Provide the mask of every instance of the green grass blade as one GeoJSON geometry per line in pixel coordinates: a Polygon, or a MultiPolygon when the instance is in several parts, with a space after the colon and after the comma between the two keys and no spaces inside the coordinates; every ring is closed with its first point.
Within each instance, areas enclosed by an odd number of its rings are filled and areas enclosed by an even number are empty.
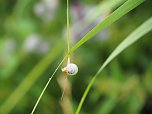
{"type": "Polygon", "coordinates": [[[8,98],[0,107],[0,113],[2,113],[6,114],[10,112],[23,97],[26,93],[39,78],[44,72],[48,66],[52,63],[59,54],[59,52],[60,54],[62,50],[63,52],[63,48],[61,48],[61,42],[59,42],[50,52],[50,53],[43,58],[32,70],[24,79],[19,85],[8,98]]]}
{"type": "Polygon", "coordinates": [[[67,0],[67,39],[68,49],[68,53],[70,50],[70,25],[69,12],[69,0],[67,0]]]}
{"type": "Polygon", "coordinates": [[[109,63],[119,54],[128,47],[134,43],[138,40],[143,36],[152,30],[152,17],[149,19],[140,26],[133,32],[121,43],[117,46],[117,47],[111,54],[100,68],[98,71],[89,83],[83,95],[76,111],[76,114],[79,114],[80,111],[86,97],[88,93],[96,78],[107,65],[109,63]]]}
{"type": "Polygon", "coordinates": [[[36,100],[36,104],[35,104],[33,109],[32,110],[31,114],[34,114],[35,110],[39,103],[44,93],[48,86],[55,74],[62,64],[67,57],[69,55],[66,55],[59,64],[54,71],[47,82],[40,95],[37,101],[36,100]]]}
{"type": "Polygon", "coordinates": [[[91,38],[100,31],[103,30],[103,29],[116,21],[121,17],[133,9],[139,5],[143,2],[145,1],[143,0],[129,0],[127,1],[121,6],[110,15],[103,21],[96,26],[82,38],[79,42],[74,45],[70,51],[71,54],[73,51],[74,51],[84,43],[91,38]]]}
{"type": "Polygon", "coordinates": [[[98,18],[102,15],[100,14],[104,14],[103,16],[104,18],[104,15],[108,13],[114,11],[112,10],[116,8],[126,1],[128,0],[103,0],[103,1],[98,4],[100,5],[98,5],[94,8],[90,10],[90,11],[86,13],[82,19],[74,23],[71,28],[71,31],[77,31],[78,34],[82,34],[82,31],[85,30],[86,27],[92,23],[98,18]],[[83,27],[82,25],[83,22],[83,27]]]}

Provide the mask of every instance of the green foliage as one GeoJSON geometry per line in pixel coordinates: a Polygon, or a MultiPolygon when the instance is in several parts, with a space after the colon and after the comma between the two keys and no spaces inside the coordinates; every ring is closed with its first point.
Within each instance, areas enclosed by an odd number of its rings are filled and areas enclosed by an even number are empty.
{"type": "MultiPolygon", "coordinates": [[[[38,97],[39,97],[37,105],[44,92],[43,97],[37,108],[35,113],[44,114],[52,113],[53,114],[73,114],[77,108],[77,113],[88,114],[147,114],[151,113],[151,99],[152,91],[151,87],[152,79],[152,70],[151,55],[152,57],[151,38],[152,32],[146,35],[151,29],[151,11],[152,9],[150,0],[148,0],[138,7],[137,6],[143,2],[143,0],[122,0],[89,0],[75,1],[69,0],[70,4],[69,9],[65,1],[57,1],[58,6],[54,6],[54,0],[28,0],[6,1],[2,0],[0,3],[0,11],[1,15],[0,22],[0,88],[0,113],[5,114],[9,113],[14,114],[22,113],[23,114],[31,113],[33,107],[38,97]],[[70,54],[71,62],[75,63],[80,67],[77,76],[68,78],[67,83],[67,88],[62,102],[59,102],[64,85],[62,81],[63,74],[59,71],[58,71],[66,59],[70,54]],[[25,45],[32,36],[33,40],[36,37],[39,42],[34,50],[29,51],[25,49],[25,45]],[[69,34],[69,47],[71,47],[73,43],[77,42],[67,54],[67,39],[63,40],[64,34],[69,34]],[[68,8],[67,15],[67,23],[68,33],[62,33],[66,27],[66,11],[68,8]],[[47,9],[48,5],[51,8],[58,7],[55,9],[47,9]],[[42,12],[41,17],[36,10],[42,12]],[[134,43],[134,42],[140,38],[143,38],[138,42],[134,43]],[[114,49],[120,42],[119,48],[114,49]],[[121,40],[130,34],[124,41],[121,40]],[[44,2],[48,2],[51,1],[51,3],[44,4],[44,2]],[[79,36],[85,36],[80,40],[79,36]],[[89,31],[86,35],[85,29],[89,31]],[[49,78],[49,80],[46,86],[44,86],[49,78]],[[137,7],[134,11],[130,11],[136,7],[137,7]],[[63,58],[62,60],[62,55],[67,55],[63,58]],[[85,86],[88,86],[85,92],[85,86]],[[41,95],[40,94],[43,88],[44,89],[41,95]],[[46,51],[42,50],[44,49],[49,49],[46,51]],[[77,19],[77,16],[82,19],[77,19]],[[148,19],[149,17],[149,21],[144,21],[148,19]],[[126,50],[125,50],[128,46],[130,47],[126,50]],[[112,54],[109,54],[114,50],[112,54]],[[120,6],[123,2],[124,4],[120,6]],[[130,46],[133,42],[134,44],[130,46]],[[96,75],[92,77],[95,73],[96,75]],[[46,87],[48,87],[46,92],[46,87]]],[[[28,47],[29,50],[32,41],[30,40],[28,47]]]]}
{"type": "Polygon", "coordinates": [[[93,77],[91,81],[89,83],[84,93],[79,105],[77,110],[76,113],[77,114],[79,114],[80,110],[85,99],[90,89],[94,82],[97,77],[106,66],[119,54],[125,49],[138,40],[143,36],[152,30],[152,26],[148,26],[151,25],[152,25],[152,18],[151,18],[148,20],[139,27],[134,31],[126,38],[125,39],[123,42],[118,45],[118,46],[111,54],[103,64],[97,72],[93,77]]]}
{"type": "Polygon", "coordinates": [[[91,38],[100,31],[104,29],[104,28],[108,26],[119,19],[121,17],[136,7],[141,4],[144,0],[136,1],[138,0],[129,0],[126,2],[115,11],[102,22],[95,27],[87,34],[74,46],[72,48],[70,52],[72,52],[82,45],[82,44],[91,38]]]}
{"type": "Polygon", "coordinates": [[[53,49],[40,61],[29,73],[20,84],[9,97],[1,107],[0,110],[1,113],[9,113],[14,107],[23,97],[26,93],[33,85],[38,79],[42,74],[43,73],[45,72],[46,68],[48,68],[48,67],[54,60],[59,54],[62,50],[63,51],[61,47],[61,42],[60,42],[53,48],[55,49],[53,49]],[[15,98],[17,99],[14,99],[15,98]]]}

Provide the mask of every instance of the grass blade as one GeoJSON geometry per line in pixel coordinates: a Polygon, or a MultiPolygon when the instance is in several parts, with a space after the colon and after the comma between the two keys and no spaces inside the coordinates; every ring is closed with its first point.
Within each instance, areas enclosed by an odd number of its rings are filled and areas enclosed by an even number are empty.
{"type": "Polygon", "coordinates": [[[117,46],[117,47],[111,54],[100,68],[93,78],[92,79],[88,85],[83,95],[76,111],[76,114],[79,114],[80,111],[86,97],[90,89],[94,82],[97,77],[101,72],[107,65],[109,63],[119,54],[128,47],[134,43],[138,40],[143,36],[152,30],[152,17],[149,19],[140,26],[133,32],[121,43],[117,46]]]}
{"type": "Polygon", "coordinates": [[[143,2],[145,1],[143,0],[129,0],[127,1],[121,6],[110,15],[103,21],[96,26],[82,38],[79,42],[74,45],[70,51],[71,54],[73,51],[74,51],[84,43],[91,38],[100,31],[103,30],[103,29],[116,21],[121,17],[133,9],[139,5],[143,2]]]}
{"type": "MultiPolygon", "coordinates": [[[[102,15],[100,14],[103,14],[103,18],[105,17],[104,15],[113,11],[113,9],[117,8],[118,6],[128,0],[103,0],[103,1],[98,4],[100,5],[98,5],[94,8],[90,10],[89,9],[89,13],[88,11],[83,18],[78,21],[73,24],[75,25],[72,25],[71,30],[72,31],[77,31],[77,34],[82,34],[82,30],[83,32],[87,26],[94,22],[96,22],[94,21],[102,15]],[[82,25],[83,23],[83,27],[82,25]]],[[[86,34],[84,33],[83,33],[84,35],[86,34]]]]}
{"type": "Polygon", "coordinates": [[[36,108],[40,101],[42,97],[50,82],[51,81],[55,74],[62,64],[67,57],[68,56],[65,56],[56,68],[50,77],[42,91],[37,101],[36,100],[36,104],[35,104],[33,109],[32,110],[31,114],[34,114],[36,108]]]}
{"type": "Polygon", "coordinates": [[[67,38],[68,50],[68,54],[70,50],[70,25],[69,12],[69,0],[67,0],[67,38]]]}

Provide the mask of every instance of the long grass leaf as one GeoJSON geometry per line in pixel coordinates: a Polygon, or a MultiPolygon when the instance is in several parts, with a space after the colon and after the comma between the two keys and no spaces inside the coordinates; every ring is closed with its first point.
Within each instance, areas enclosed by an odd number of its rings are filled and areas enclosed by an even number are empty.
{"type": "Polygon", "coordinates": [[[87,26],[94,22],[97,18],[101,17],[101,14],[104,14],[103,17],[103,19],[104,17],[105,19],[104,15],[111,12],[114,11],[112,10],[116,8],[126,1],[128,0],[104,0],[100,3],[94,8],[89,10],[85,15],[85,16],[78,21],[74,23],[71,27],[71,31],[77,31],[77,34],[79,34],[85,35],[85,32],[82,34],[82,30],[83,32],[87,26]],[[83,23],[83,27],[82,25],[83,23]]]}
{"type": "Polygon", "coordinates": [[[152,30],[152,17],[149,19],[140,26],[133,32],[123,41],[122,40],[122,44],[121,42],[117,47],[111,54],[100,68],[98,71],[89,83],[83,95],[76,111],[76,114],[79,114],[80,111],[86,97],[87,96],[90,89],[94,82],[97,77],[106,66],[118,55],[124,50],[131,45],[141,38],[143,36],[152,30]]]}
{"type": "Polygon", "coordinates": [[[79,42],[74,45],[70,51],[70,53],[71,53],[79,47],[84,43],[91,38],[100,31],[104,29],[106,27],[110,25],[116,21],[121,17],[133,9],[139,5],[143,2],[145,1],[143,0],[129,0],[127,1],[121,6],[110,15],[103,21],[96,26],[82,38],[79,42]]]}
{"type": "Polygon", "coordinates": [[[69,12],[69,0],[67,0],[67,39],[68,49],[68,53],[70,50],[70,25],[69,12]]]}

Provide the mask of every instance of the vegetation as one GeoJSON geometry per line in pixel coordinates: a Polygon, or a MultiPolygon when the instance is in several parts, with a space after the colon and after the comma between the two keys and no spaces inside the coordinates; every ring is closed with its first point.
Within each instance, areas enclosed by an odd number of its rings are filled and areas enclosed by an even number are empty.
{"type": "Polygon", "coordinates": [[[92,114],[117,114],[121,113],[128,114],[144,114],[151,113],[151,94],[152,92],[151,87],[152,69],[151,56],[152,54],[151,41],[150,37],[152,33],[152,22],[150,0],[145,2],[142,0],[116,0],[115,2],[110,0],[101,2],[97,0],[93,2],[91,0],[77,1],[70,1],[70,9],[66,5],[66,1],[46,0],[37,1],[21,0],[14,2],[8,1],[1,1],[1,29],[0,50],[1,54],[0,59],[0,86],[1,90],[0,99],[0,113],[7,114],[7,113],[16,114],[20,113],[24,114],[31,113],[32,110],[43,88],[44,88],[43,95],[35,113],[43,114],[52,113],[50,114],[59,113],[71,114],[74,113],[79,114],[81,109],[82,114],[88,113],[92,114]],[[79,67],[79,73],[75,76],[69,77],[65,84],[64,74],[59,70],[64,62],[66,63],[66,58],[70,55],[72,62],[76,63],[79,67]],[[63,33],[62,35],[66,22],[66,7],[70,11],[71,33],[69,27],[69,20],[67,20],[68,34],[68,47],[66,37],[63,33]],[[64,89],[65,85],[66,85],[65,93],[62,101],[59,100],[64,89]],[[88,10],[92,8],[94,9],[89,12],[85,8],[89,7],[88,10]],[[79,15],[79,11],[86,13],[79,15]],[[136,43],[134,43],[141,38],[143,38],[136,43]],[[46,87],[45,85],[48,79],[49,79],[46,87]],[[71,49],[69,44],[73,45],[71,49]],[[94,7],[90,5],[94,3],[94,7]],[[76,26],[72,24],[76,22],[76,26]],[[77,19],[77,22],[72,21],[77,19]],[[102,12],[100,13],[95,13],[93,12],[102,12]],[[87,18],[89,14],[90,18],[87,18]],[[79,39],[83,35],[80,41],[79,39]]]}

